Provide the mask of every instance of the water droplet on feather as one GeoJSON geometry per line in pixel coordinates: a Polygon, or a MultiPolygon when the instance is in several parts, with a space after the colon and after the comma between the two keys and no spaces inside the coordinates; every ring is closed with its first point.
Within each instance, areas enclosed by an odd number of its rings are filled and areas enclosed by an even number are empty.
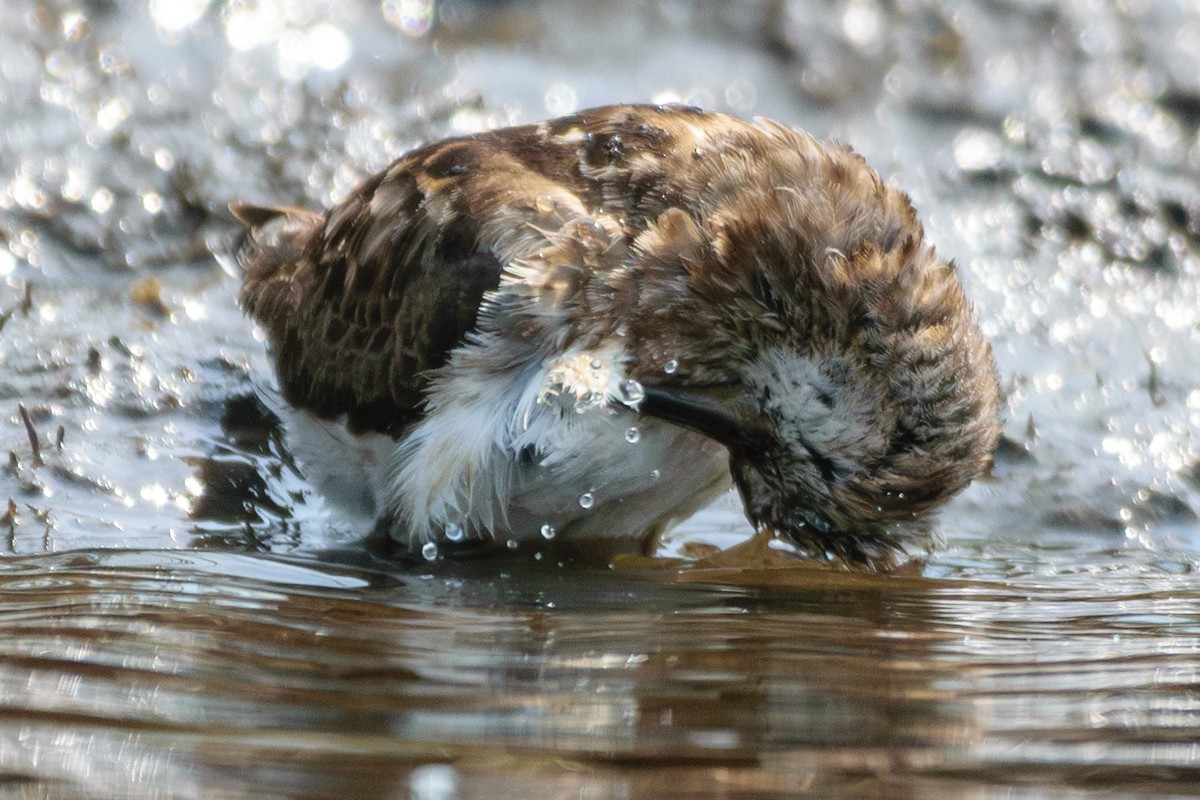
{"type": "Polygon", "coordinates": [[[639,403],[645,399],[645,391],[643,386],[637,380],[631,379],[625,379],[619,382],[618,388],[619,398],[623,403],[631,405],[639,403]]]}

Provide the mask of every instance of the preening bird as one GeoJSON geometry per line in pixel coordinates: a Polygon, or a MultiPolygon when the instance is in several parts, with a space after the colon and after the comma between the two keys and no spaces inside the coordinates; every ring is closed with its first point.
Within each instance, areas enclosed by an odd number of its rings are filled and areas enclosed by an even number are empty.
{"type": "Polygon", "coordinates": [[[682,106],[615,105],[535,124],[448,139],[410,151],[325,212],[236,204],[231,209],[247,227],[234,253],[244,276],[240,302],[266,333],[297,454],[331,498],[370,517],[406,551],[427,555],[561,542],[605,552],[652,549],[660,534],[735,484],[750,522],[794,543],[801,553],[881,569],[933,546],[930,513],[986,470],[1000,430],[996,368],[952,264],[937,258],[909,201],[848,148],[771,121],[753,122],[682,106]]]}

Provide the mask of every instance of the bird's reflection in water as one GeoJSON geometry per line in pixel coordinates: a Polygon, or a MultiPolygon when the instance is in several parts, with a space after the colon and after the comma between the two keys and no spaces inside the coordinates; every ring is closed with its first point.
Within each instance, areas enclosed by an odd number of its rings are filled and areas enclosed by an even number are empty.
{"type": "Polygon", "coordinates": [[[30,573],[11,567],[3,582],[10,603],[1,622],[5,661],[21,666],[2,672],[9,722],[0,738],[5,771],[82,796],[143,796],[205,796],[214,786],[240,797],[266,785],[291,797],[381,797],[447,790],[442,796],[476,796],[499,780],[543,797],[600,790],[630,797],[701,795],[722,786],[770,793],[809,784],[839,786],[873,775],[922,772],[969,748],[973,733],[970,707],[936,690],[937,678],[954,669],[928,649],[939,638],[921,595],[938,582],[854,575],[816,567],[747,571],[742,581],[711,582],[716,573],[636,568],[609,570],[498,567],[489,563],[439,565],[438,569],[387,575],[303,562],[233,555],[130,553],[29,561],[54,580],[29,580],[30,573]]]}

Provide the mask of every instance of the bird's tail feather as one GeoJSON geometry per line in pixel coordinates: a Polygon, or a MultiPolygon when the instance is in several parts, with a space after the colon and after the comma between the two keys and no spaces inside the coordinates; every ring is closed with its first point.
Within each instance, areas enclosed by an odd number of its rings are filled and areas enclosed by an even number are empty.
{"type": "Polygon", "coordinates": [[[229,208],[234,217],[246,227],[232,241],[228,252],[217,257],[223,267],[237,276],[249,280],[262,280],[295,266],[314,227],[320,223],[321,216],[314,211],[288,206],[268,206],[236,202],[230,204],[229,208]]]}

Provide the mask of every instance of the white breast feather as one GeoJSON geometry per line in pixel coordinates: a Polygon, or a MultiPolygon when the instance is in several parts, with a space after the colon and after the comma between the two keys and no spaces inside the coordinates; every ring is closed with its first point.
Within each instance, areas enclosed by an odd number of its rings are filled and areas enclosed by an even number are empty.
{"type": "MultiPolygon", "coordinates": [[[[459,526],[466,530],[508,535],[508,511],[523,449],[550,455],[542,467],[576,456],[599,432],[613,429],[611,416],[629,393],[629,384],[622,384],[626,358],[619,346],[595,350],[572,350],[543,364],[526,365],[485,375],[476,370],[449,370],[431,387],[427,415],[402,441],[396,450],[385,505],[395,509],[413,545],[438,539],[447,527],[459,526]]],[[[554,486],[545,486],[546,493],[554,494],[554,486]]]]}

